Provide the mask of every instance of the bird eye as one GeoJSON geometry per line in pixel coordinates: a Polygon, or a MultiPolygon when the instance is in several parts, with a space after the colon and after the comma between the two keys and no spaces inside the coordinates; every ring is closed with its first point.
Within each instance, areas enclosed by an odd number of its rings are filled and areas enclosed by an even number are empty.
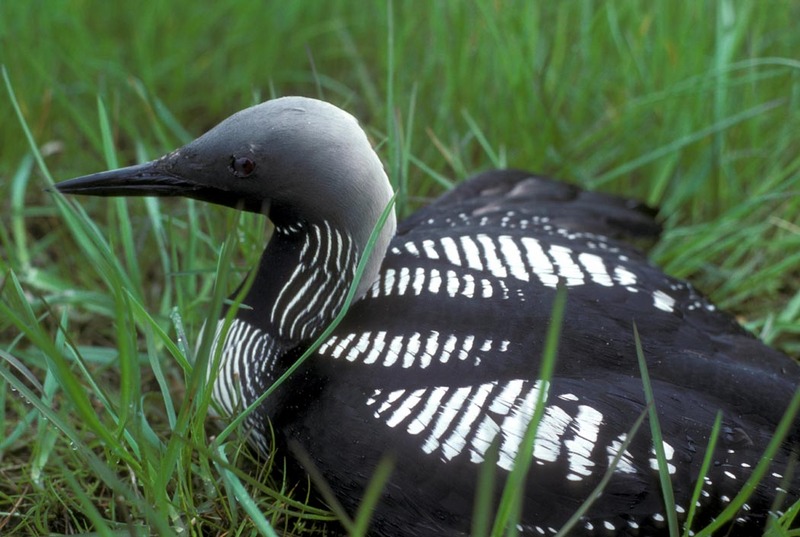
{"type": "Polygon", "coordinates": [[[236,177],[243,178],[252,174],[255,169],[256,165],[254,161],[245,157],[238,157],[232,156],[229,168],[236,177]]]}

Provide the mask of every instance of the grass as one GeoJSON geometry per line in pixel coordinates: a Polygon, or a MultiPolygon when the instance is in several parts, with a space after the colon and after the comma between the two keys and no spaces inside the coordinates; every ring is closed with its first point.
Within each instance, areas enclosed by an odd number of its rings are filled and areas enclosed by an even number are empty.
{"type": "Polygon", "coordinates": [[[397,209],[405,215],[469,174],[498,164],[537,170],[589,187],[630,195],[661,207],[666,233],[651,255],[673,275],[689,279],[764,340],[794,356],[800,355],[800,66],[797,5],[789,0],[746,4],[726,0],[686,3],[495,2],[387,3],[354,6],[344,1],[272,4],[233,2],[202,5],[184,0],[135,7],[77,1],[0,2],[0,58],[17,98],[0,88],[0,249],[0,376],[0,533],[196,534],[317,533],[331,514],[309,506],[300,486],[273,480],[280,457],[256,464],[233,436],[207,447],[224,425],[205,421],[210,396],[199,368],[191,367],[195,348],[210,349],[210,336],[199,337],[200,327],[257,259],[267,235],[262,219],[188,201],[82,199],[79,206],[42,191],[53,181],[157,156],[187,141],[236,110],[274,95],[299,94],[323,97],[354,112],[370,132],[398,190],[397,209]],[[16,118],[15,103],[30,133],[30,144],[16,118]]]}

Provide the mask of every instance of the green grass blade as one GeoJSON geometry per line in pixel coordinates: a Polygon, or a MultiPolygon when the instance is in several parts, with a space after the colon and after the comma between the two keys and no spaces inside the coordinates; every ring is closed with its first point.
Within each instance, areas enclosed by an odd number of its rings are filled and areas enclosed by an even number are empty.
{"type": "Polygon", "coordinates": [[[669,534],[672,537],[677,537],[679,533],[679,528],[673,490],[667,460],[664,449],[664,445],[653,391],[636,323],[633,326],[636,350],[642,380],[646,403],[649,408],[649,419],[652,438],[658,466],[658,470],[665,510],[669,534]]]}
{"type": "Polygon", "coordinates": [[[800,409],[800,387],[795,393],[787,409],[778,425],[759,462],[755,467],[740,491],[710,525],[695,533],[696,537],[707,537],[713,535],[715,531],[724,525],[737,515],[756,487],[765,477],[774,457],[778,451],[793,425],[800,409]]]}
{"type": "Polygon", "coordinates": [[[494,505],[495,483],[497,479],[497,463],[499,459],[500,438],[496,437],[486,451],[480,470],[477,483],[474,503],[471,535],[476,537],[490,535],[493,512],[495,509],[494,505]]]}
{"type": "Polygon", "coordinates": [[[23,333],[34,344],[38,347],[47,361],[50,370],[56,377],[60,385],[84,423],[109,445],[114,447],[121,457],[125,457],[130,465],[136,465],[136,461],[124,450],[116,438],[100,420],[83,387],[73,374],[70,365],[54,345],[47,334],[43,332],[39,324],[30,325],[18,316],[16,311],[11,310],[5,302],[0,302],[0,312],[23,333]]]}
{"type": "Polygon", "coordinates": [[[598,484],[589,496],[573,514],[556,534],[555,537],[568,537],[570,533],[577,525],[589,510],[591,506],[602,494],[609,481],[610,481],[619,463],[633,439],[638,432],[645,418],[649,413],[649,408],[647,406],[635,421],[628,432],[624,441],[611,461],[606,471],[598,484]]]}
{"type": "Polygon", "coordinates": [[[711,466],[722,423],[722,413],[718,410],[710,435],[709,440],[689,505],[687,516],[684,526],[684,530],[683,537],[689,537],[689,533],[697,510],[697,507],[706,477],[711,466]]]}
{"type": "MultiPolygon", "coordinates": [[[[599,176],[604,189],[659,205],[666,233],[651,257],[673,275],[687,279],[771,345],[794,357],[800,355],[799,222],[800,38],[791,1],[770,3],[769,9],[730,0],[695,3],[530,2],[512,9],[494,0],[437,3],[424,10],[410,2],[381,1],[368,9],[354,2],[214,5],[199,11],[183,0],[145,10],[113,4],[0,2],[0,43],[4,88],[0,102],[0,196],[7,204],[0,216],[0,348],[7,353],[0,366],[26,385],[45,404],[58,401],[58,413],[83,441],[73,453],[67,433],[44,424],[41,414],[0,378],[0,475],[10,476],[0,489],[0,522],[0,534],[100,533],[104,523],[114,535],[171,533],[253,535],[257,531],[226,486],[205,438],[216,432],[214,419],[206,421],[215,354],[211,349],[212,329],[194,344],[204,318],[216,329],[218,310],[240,273],[231,266],[252,266],[264,241],[260,219],[243,214],[234,228],[220,211],[194,201],[80,199],[79,204],[41,190],[57,178],[74,177],[103,162],[141,162],[186,142],[238,108],[284,94],[322,95],[353,113],[380,143],[377,149],[399,190],[397,209],[401,215],[475,171],[502,163],[590,186],[599,176]],[[167,523],[164,527],[148,522],[150,515],[118,493],[79,455],[84,445],[106,461],[106,472],[126,482],[167,523]],[[31,493],[34,452],[51,433],[59,435],[52,449],[38,461],[45,490],[31,493]],[[67,469],[108,521],[93,520],[61,474],[67,469]],[[215,270],[223,234],[233,233],[225,264],[215,270]],[[70,388],[81,389],[91,406],[74,403],[70,388]],[[173,11],[185,14],[176,33],[173,11]],[[276,29],[253,34],[256,25],[276,29]],[[173,309],[183,316],[170,324],[173,309]]],[[[306,522],[324,516],[304,508],[291,483],[262,473],[281,465],[269,460],[253,476],[230,466],[277,533],[316,534],[306,522]]],[[[797,503],[776,520],[774,535],[797,535],[797,503]]]]}
{"type": "Polygon", "coordinates": [[[481,147],[488,157],[493,167],[501,169],[507,167],[505,160],[501,158],[500,154],[493,149],[486,136],[476,121],[466,110],[462,110],[462,115],[469,126],[470,130],[477,140],[481,147]]]}
{"type": "Polygon", "coordinates": [[[48,168],[45,163],[36,143],[32,133],[28,126],[20,107],[9,76],[5,66],[0,64],[0,68],[11,103],[28,143],[32,150],[35,159],[46,180],[49,185],[53,185],[53,180],[48,168]]]}
{"type": "MultiPolygon", "coordinates": [[[[96,456],[89,446],[84,443],[81,435],[60,415],[38,397],[22,382],[0,364],[0,376],[7,382],[23,397],[51,424],[59,429],[64,434],[71,444],[73,450],[77,452],[87,462],[90,469],[117,494],[123,496],[125,500],[147,515],[148,519],[157,531],[164,535],[171,534],[170,526],[166,519],[155,511],[140,497],[139,493],[134,491],[118,477],[116,472],[96,456]]],[[[7,352],[0,350],[0,358],[6,359],[7,352]]]]}
{"type": "Polygon", "coordinates": [[[394,468],[394,461],[390,458],[384,457],[379,462],[373,473],[361,503],[355,517],[354,522],[353,529],[351,533],[352,537],[362,537],[367,535],[368,528],[372,515],[374,509],[381,497],[384,488],[394,468]]]}
{"type": "Polygon", "coordinates": [[[554,296],[551,315],[542,355],[542,359],[538,377],[539,388],[531,419],[514,460],[514,466],[507,479],[500,501],[496,518],[492,530],[492,535],[499,536],[507,532],[511,535],[517,535],[517,523],[521,516],[524,485],[533,459],[533,452],[539,423],[544,413],[551,380],[554,372],[567,298],[567,286],[560,280],[554,296]]]}
{"type": "Polygon", "coordinates": [[[13,238],[14,248],[20,266],[27,271],[30,267],[31,255],[28,244],[25,226],[24,208],[25,202],[25,192],[33,170],[34,158],[31,154],[26,154],[23,158],[17,170],[11,178],[11,195],[10,199],[11,207],[11,230],[13,238]]]}
{"type": "Polygon", "coordinates": [[[800,453],[796,450],[791,453],[787,466],[784,471],[780,486],[771,506],[767,523],[767,529],[765,533],[768,537],[774,537],[771,533],[780,534],[788,534],[789,528],[796,528],[796,533],[800,535],[800,527],[795,526],[794,522],[800,515],[800,500],[798,500],[785,511],[783,516],[777,519],[777,513],[781,511],[782,507],[787,500],[787,496],[791,486],[792,481],[798,469],[798,460],[800,453]]]}
{"type": "MultiPolygon", "coordinates": [[[[232,490],[233,495],[251,519],[260,535],[267,537],[278,537],[275,531],[265,517],[261,510],[235,474],[223,466],[219,466],[219,470],[231,492],[232,490]]],[[[228,462],[224,449],[224,445],[217,445],[217,454],[220,459],[226,463],[228,462]]]]}
{"type": "Polygon", "coordinates": [[[81,513],[87,517],[95,529],[95,534],[102,537],[111,537],[115,534],[113,533],[92,500],[75,477],[72,471],[62,462],[58,461],[57,465],[61,470],[68,488],[82,507],[81,513]]]}
{"type": "Polygon", "coordinates": [[[710,135],[717,133],[748,120],[762,115],[783,103],[777,100],[760,104],[725,118],[709,126],[696,131],[646,153],[621,165],[615,169],[600,175],[591,181],[592,187],[598,187],[616,178],[640,168],[646,164],[666,156],[688,145],[696,142],[710,135]]]}

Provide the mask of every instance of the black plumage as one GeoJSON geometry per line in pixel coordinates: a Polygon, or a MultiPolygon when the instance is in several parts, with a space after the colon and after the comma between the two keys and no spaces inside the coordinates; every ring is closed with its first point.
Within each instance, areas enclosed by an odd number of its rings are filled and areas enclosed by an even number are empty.
{"type": "MultiPolygon", "coordinates": [[[[525,535],[554,534],[590,494],[646,405],[636,359],[633,323],[637,324],[653,385],[677,506],[683,520],[717,410],[723,412],[723,427],[694,528],[717,515],[736,494],[760,458],[800,381],[800,369],[794,361],[759,342],[687,284],[666,275],[648,261],[640,247],[657,239],[660,229],[650,208],[634,201],[587,191],[518,170],[486,172],[462,184],[395,227],[390,217],[358,289],[357,299],[331,337],[248,419],[255,445],[266,450],[270,424],[282,449],[294,446],[307,454],[348,510],[355,510],[377,462],[388,454],[396,464],[372,521],[374,535],[461,535],[469,532],[477,475],[491,443],[497,444],[500,476],[510,469],[540,389],[549,393],[525,490],[521,530],[525,535]],[[558,281],[568,289],[556,374],[548,387],[536,379],[558,281]]],[[[57,185],[64,192],[110,195],[180,195],[264,213],[277,225],[232,330],[225,336],[221,362],[214,365],[215,397],[224,411],[233,413],[259,396],[314,340],[338,312],[371,229],[392,194],[379,161],[353,117],[328,104],[304,98],[284,98],[239,112],[193,143],[151,163],[80,178],[57,185]]],[[[666,520],[649,432],[643,429],[631,442],[609,484],[572,534],[655,534],[664,531],[666,520]]],[[[729,531],[747,536],[763,526],[800,430],[796,422],[769,471],[729,531]]],[[[796,501],[800,479],[792,477],[789,498],[796,501]]]]}

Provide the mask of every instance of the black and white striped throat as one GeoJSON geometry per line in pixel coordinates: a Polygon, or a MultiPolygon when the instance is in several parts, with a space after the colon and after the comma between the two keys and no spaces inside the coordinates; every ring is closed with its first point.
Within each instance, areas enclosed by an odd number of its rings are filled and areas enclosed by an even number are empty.
{"type": "Polygon", "coordinates": [[[300,224],[276,227],[276,233],[285,237],[302,235],[302,243],[294,269],[282,284],[269,311],[269,323],[276,329],[278,338],[298,342],[313,339],[340,310],[354,277],[359,257],[359,249],[350,235],[332,226],[328,221],[321,224],[300,224]]]}

